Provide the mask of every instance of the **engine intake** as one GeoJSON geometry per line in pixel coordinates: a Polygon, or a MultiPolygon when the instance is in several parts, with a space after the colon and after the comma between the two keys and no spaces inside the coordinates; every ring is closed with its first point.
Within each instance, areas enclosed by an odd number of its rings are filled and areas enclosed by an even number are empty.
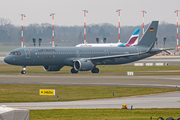
{"type": "Polygon", "coordinates": [[[46,71],[61,71],[59,70],[63,67],[61,66],[43,66],[43,69],[46,71]]]}
{"type": "Polygon", "coordinates": [[[92,69],[93,67],[93,63],[89,60],[78,60],[74,62],[74,69],[78,71],[88,71],[92,69]]]}

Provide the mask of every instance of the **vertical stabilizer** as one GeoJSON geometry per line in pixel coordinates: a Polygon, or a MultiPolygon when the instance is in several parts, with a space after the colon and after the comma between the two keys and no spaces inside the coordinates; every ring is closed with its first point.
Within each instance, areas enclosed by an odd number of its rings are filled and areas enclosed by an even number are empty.
{"type": "Polygon", "coordinates": [[[149,47],[155,42],[156,38],[157,31],[158,25],[158,21],[152,21],[152,22],[147,29],[145,33],[141,38],[141,39],[137,45],[138,46],[142,46],[149,47]]]}
{"type": "Polygon", "coordinates": [[[137,44],[138,42],[139,33],[140,29],[136,29],[128,41],[125,45],[126,46],[133,46],[137,44]]]}

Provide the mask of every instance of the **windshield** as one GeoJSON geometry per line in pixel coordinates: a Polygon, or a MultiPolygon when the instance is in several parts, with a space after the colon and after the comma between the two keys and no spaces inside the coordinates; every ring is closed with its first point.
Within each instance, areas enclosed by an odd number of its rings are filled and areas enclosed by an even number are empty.
{"type": "Polygon", "coordinates": [[[17,51],[16,52],[12,52],[8,55],[21,55],[21,53],[17,51]]]}

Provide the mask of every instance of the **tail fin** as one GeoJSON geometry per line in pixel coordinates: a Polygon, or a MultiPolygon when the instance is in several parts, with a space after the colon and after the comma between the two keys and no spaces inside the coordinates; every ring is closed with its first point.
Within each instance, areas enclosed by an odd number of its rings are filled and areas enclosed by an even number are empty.
{"type": "Polygon", "coordinates": [[[126,46],[133,46],[137,44],[138,42],[139,33],[140,29],[136,29],[128,41],[125,45],[126,46]]]}
{"type": "Polygon", "coordinates": [[[154,43],[156,39],[157,30],[158,26],[158,21],[152,21],[152,22],[147,29],[144,35],[142,36],[140,42],[135,46],[141,46],[150,47],[153,43],[154,45],[154,43]]]}

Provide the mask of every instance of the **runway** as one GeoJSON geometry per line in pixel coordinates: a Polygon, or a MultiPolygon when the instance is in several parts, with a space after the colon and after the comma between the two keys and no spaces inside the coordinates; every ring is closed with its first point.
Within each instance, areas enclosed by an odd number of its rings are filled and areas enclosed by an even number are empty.
{"type": "MultiPolygon", "coordinates": [[[[165,87],[172,88],[176,89],[176,85],[179,89],[180,85],[180,76],[95,76],[91,75],[87,76],[72,75],[68,74],[69,75],[56,76],[58,75],[52,76],[45,75],[47,76],[39,75],[40,76],[29,75],[0,75],[0,84],[46,84],[75,85],[81,85],[106,86],[130,86],[135,87],[139,86],[142,87],[165,87]]],[[[78,101],[58,102],[43,102],[21,103],[1,103],[0,105],[5,105],[9,107],[23,108],[30,109],[65,109],[78,108],[76,109],[83,108],[87,109],[92,108],[121,108],[123,103],[125,103],[128,105],[129,109],[132,104],[134,108],[180,108],[180,92],[176,92],[174,93],[170,93],[154,95],[142,96],[119,98],[107,99],[78,101]]]]}
{"type": "Polygon", "coordinates": [[[32,109],[84,109],[82,108],[87,109],[94,108],[92,109],[113,108],[122,108],[122,104],[124,104],[125,103],[129,109],[133,106],[133,108],[179,108],[180,106],[180,92],[176,92],[172,93],[169,93],[153,95],[145,96],[130,97],[124,98],[115,98],[109,99],[91,100],[77,101],[59,102],[42,102],[24,103],[1,103],[0,105],[5,105],[9,107],[21,108],[32,109]]]}
{"type": "Polygon", "coordinates": [[[51,76],[45,75],[4,75],[0,75],[0,84],[48,84],[71,85],[82,85],[103,86],[121,86],[148,87],[162,87],[171,88],[180,87],[180,76],[98,76],[88,75],[86,76],[82,75],[78,75],[67,74],[63,75],[53,75],[55,76],[49,75],[51,76]]]}

